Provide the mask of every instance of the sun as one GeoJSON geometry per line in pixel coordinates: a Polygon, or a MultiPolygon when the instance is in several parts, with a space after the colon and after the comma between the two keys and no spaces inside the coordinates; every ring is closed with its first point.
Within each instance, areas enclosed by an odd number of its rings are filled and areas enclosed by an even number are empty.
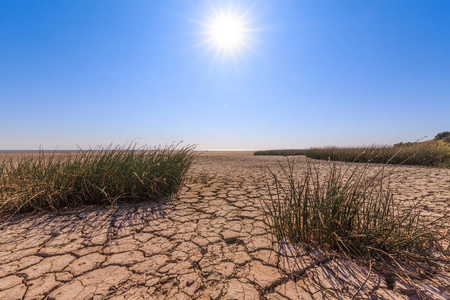
{"type": "Polygon", "coordinates": [[[255,30],[249,27],[250,22],[248,14],[249,16],[250,9],[243,12],[241,11],[239,6],[235,6],[230,2],[229,7],[214,7],[210,2],[210,13],[205,15],[206,20],[198,22],[204,28],[203,32],[204,40],[198,44],[198,46],[207,44],[209,50],[215,50],[215,60],[221,53],[224,58],[230,56],[235,60],[237,55],[242,55],[245,50],[251,49],[250,44],[252,40],[250,37],[251,32],[255,30]]]}
{"type": "Polygon", "coordinates": [[[246,31],[245,24],[237,16],[230,14],[222,15],[216,16],[211,25],[209,33],[212,44],[220,49],[233,52],[239,50],[239,48],[243,46],[246,39],[245,33],[246,31]]]}

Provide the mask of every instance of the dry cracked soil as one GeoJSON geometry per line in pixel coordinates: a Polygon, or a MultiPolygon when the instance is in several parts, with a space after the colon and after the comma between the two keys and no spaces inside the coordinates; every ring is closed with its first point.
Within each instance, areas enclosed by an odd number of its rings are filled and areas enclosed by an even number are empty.
{"type": "MultiPolygon", "coordinates": [[[[187,182],[174,199],[165,199],[155,202],[121,205],[110,207],[91,207],[55,213],[35,213],[17,216],[0,224],[0,299],[272,299],[420,299],[418,295],[432,299],[450,299],[450,293],[441,287],[450,286],[450,273],[446,270],[435,271],[434,278],[442,284],[423,279],[411,269],[416,288],[402,281],[390,279],[369,271],[363,264],[308,247],[294,247],[279,243],[271,236],[264,222],[263,206],[259,200],[269,195],[266,183],[267,167],[277,171],[287,158],[255,156],[248,152],[205,152],[197,158],[187,182]]],[[[400,166],[395,169],[392,181],[396,199],[406,207],[411,200],[426,196],[423,212],[425,216],[439,217],[450,211],[450,170],[410,166],[400,166]]],[[[305,167],[304,158],[299,157],[295,167],[300,170],[305,167]]],[[[327,168],[327,162],[318,161],[319,168],[327,168]]]]}

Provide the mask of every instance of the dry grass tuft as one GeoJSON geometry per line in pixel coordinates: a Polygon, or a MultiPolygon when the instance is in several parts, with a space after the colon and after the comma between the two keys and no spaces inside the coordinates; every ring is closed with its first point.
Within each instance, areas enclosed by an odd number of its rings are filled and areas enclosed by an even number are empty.
{"type": "Polygon", "coordinates": [[[113,204],[119,202],[156,199],[169,196],[176,193],[184,180],[194,157],[192,151],[194,147],[189,146],[178,149],[176,145],[171,145],[164,148],[154,148],[142,147],[138,148],[135,146],[98,148],[61,155],[40,152],[37,157],[29,157],[23,156],[17,159],[6,159],[0,163],[0,216],[39,210],[45,210],[56,211],[63,208],[95,204],[113,204]]]}
{"type": "Polygon", "coordinates": [[[409,277],[401,269],[426,265],[433,269],[450,266],[449,250],[442,246],[448,244],[449,238],[447,234],[436,229],[449,220],[448,216],[425,222],[421,217],[418,207],[420,201],[408,209],[402,210],[395,205],[394,197],[389,187],[389,174],[384,166],[374,175],[368,175],[368,164],[360,165],[351,164],[345,167],[330,161],[328,171],[322,173],[313,162],[308,160],[306,169],[300,177],[295,176],[293,160],[288,159],[288,168],[281,167],[281,177],[270,170],[273,185],[268,182],[270,198],[262,200],[267,212],[267,222],[275,236],[281,240],[286,240],[293,244],[309,244],[315,246],[323,246],[346,257],[360,259],[384,274],[394,274],[399,278],[409,277]]]}

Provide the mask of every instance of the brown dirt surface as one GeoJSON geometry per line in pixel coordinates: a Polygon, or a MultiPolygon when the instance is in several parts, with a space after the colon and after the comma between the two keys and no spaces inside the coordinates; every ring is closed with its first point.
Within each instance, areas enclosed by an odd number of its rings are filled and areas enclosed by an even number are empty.
{"type": "MultiPolygon", "coordinates": [[[[373,273],[357,262],[329,255],[321,250],[307,247],[287,247],[275,241],[264,222],[264,214],[260,199],[268,195],[266,183],[267,167],[278,173],[281,164],[286,165],[286,157],[253,156],[253,152],[221,152],[205,151],[197,158],[185,185],[175,199],[107,207],[88,207],[53,213],[35,213],[16,216],[0,224],[0,299],[350,299],[357,293],[356,299],[417,299],[417,291],[405,282],[387,280],[382,276],[373,273]]],[[[391,184],[400,207],[409,207],[413,200],[426,197],[421,207],[424,217],[438,217],[450,212],[450,170],[415,166],[388,166],[392,171],[391,184]]],[[[450,299],[450,295],[434,282],[418,278],[415,283],[422,294],[431,299],[450,299]]],[[[450,272],[440,271],[433,277],[450,286],[450,272]]],[[[305,157],[296,157],[296,167],[300,173],[305,167],[305,157]]],[[[327,161],[316,161],[318,168],[328,169],[327,161]]],[[[372,165],[373,173],[381,166],[372,165]]]]}

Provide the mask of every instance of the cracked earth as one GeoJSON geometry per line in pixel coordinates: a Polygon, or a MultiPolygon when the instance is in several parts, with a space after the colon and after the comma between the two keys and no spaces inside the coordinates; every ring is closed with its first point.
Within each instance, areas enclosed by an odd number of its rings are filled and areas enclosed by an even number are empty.
{"type": "MultiPolygon", "coordinates": [[[[279,169],[278,163],[285,163],[286,158],[255,156],[248,152],[232,153],[206,152],[197,159],[188,181],[174,199],[164,199],[157,202],[130,204],[111,207],[92,207],[55,213],[36,213],[17,216],[0,224],[0,299],[312,299],[350,299],[356,294],[355,299],[419,299],[416,290],[408,284],[399,280],[392,281],[369,270],[357,262],[329,255],[321,250],[304,247],[289,247],[275,242],[264,222],[263,210],[260,200],[268,195],[265,178],[268,166],[273,170],[279,169]]],[[[406,207],[415,199],[426,196],[423,212],[424,216],[439,217],[450,211],[450,171],[435,168],[400,166],[395,169],[392,181],[396,199],[406,207]]],[[[450,299],[450,293],[432,281],[425,280],[412,269],[410,275],[422,295],[431,299],[450,299]]],[[[434,279],[450,287],[450,274],[448,270],[435,271],[434,279]]],[[[295,167],[300,170],[306,165],[300,157],[295,167]]],[[[326,162],[316,162],[320,168],[327,168],[326,162]]]]}

